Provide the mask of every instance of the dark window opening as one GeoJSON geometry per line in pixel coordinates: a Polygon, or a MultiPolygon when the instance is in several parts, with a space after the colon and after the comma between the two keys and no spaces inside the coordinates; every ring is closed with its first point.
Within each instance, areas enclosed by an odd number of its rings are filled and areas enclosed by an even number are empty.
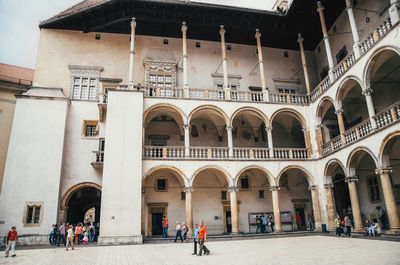
{"type": "Polygon", "coordinates": [[[347,49],[345,44],[340,51],[336,54],[336,58],[337,62],[338,63],[344,59],[347,55],[348,54],[347,49]]]}
{"type": "Polygon", "coordinates": [[[264,198],[264,190],[259,190],[259,198],[264,198]]]}
{"type": "Polygon", "coordinates": [[[181,200],[185,200],[186,198],[186,193],[185,192],[181,192],[181,200]]]}
{"type": "Polygon", "coordinates": [[[202,47],[201,46],[200,42],[196,42],[195,46],[198,48],[202,47]]]}
{"type": "Polygon", "coordinates": [[[26,223],[30,224],[31,222],[32,224],[33,214],[33,208],[34,210],[33,205],[32,207],[28,207],[27,212],[26,223]]]}
{"type": "Polygon", "coordinates": [[[284,57],[287,58],[289,57],[289,55],[288,51],[284,51],[284,57]]]}
{"type": "Polygon", "coordinates": [[[161,191],[165,191],[167,187],[166,186],[166,179],[158,179],[157,182],[157,190],[161,191]]]}
{"type": "Polygon", "coordinates": [[[95,37],[96,40],[100,40],[100,36],[101,38],[100,34],[96,34],[95,37]]]}
{"type": "Polygon", "coordinates": [[[191,136],[194,137],[199,137],[199,135],[198,130],[196,125],[192,125],[191,130],[191,136]]]}
{"type": "Polygon", "coordinates": [[[95,136],[97,135],[96,125],[86,125],[85,134],[86,137],[95,136]]]}
{"type": "Polygon", "coordinates": [[[249,179],[246,177],[240,179],[241,183],[241,188],[244,189],[249,189],[249,179]]]}
{"type": "Polygon", "coordinates": [[[40,212],[41,208],[40,206],[36,206],[36,209],[34,218],[34,222],[35,224],[39,223],[40,212]]]}
{"type": "Polygon", "coordinates": [[[232,50],[232,46],[231,45],[227,45],[227,50],[232,50]]]}
{"type": "Polygon", "coordinates": [[[163,42],[164,45],[168,45],[168,39],[164,39],[163,42]]]}
{"type": "Polygon", "coordinates": [[[323,68],[320,74],[320,76],[321,80],[325,78],[328,74],[328,66],[327,66],[323,68]]]}
{"type": "Polygon", "coordinates": [[[227,200],[227,192],[225,191],[221,191],[221,200],[227,200]]]}
{"type": "Polygon", "coordinates": [[[380,194],[378,181],[377,177],[373,177],[368,179],[368,183],[370,196],[370,200],[373,201],[380,201],[380,194]]]}

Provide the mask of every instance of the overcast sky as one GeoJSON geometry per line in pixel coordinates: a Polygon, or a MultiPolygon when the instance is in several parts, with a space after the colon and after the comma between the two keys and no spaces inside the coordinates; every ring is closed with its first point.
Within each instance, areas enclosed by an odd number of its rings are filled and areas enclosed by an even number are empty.
{"type": "MultiPolygon", "coordinates": [[[[38,27],[40,21],[48,18],[77,3],[83,0],[0,0],[0,63],[4,63],[14,65],[30,68],[35,68],[37,50],[38,46],[40,31],[38,27]]],[[[202,2],[234,6],[268,10],[272,7],[276,0],[198,0],[195,2],[202,2]]]]}

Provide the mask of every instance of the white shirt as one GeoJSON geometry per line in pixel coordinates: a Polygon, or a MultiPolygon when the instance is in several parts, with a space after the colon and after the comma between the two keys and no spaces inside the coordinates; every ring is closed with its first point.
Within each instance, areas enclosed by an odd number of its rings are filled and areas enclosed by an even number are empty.
{"type": "Polygon", "coordinates": [[[180,224],[177,224],[176,227],[176,231],[179,231],[181,228],[180,224]]]}

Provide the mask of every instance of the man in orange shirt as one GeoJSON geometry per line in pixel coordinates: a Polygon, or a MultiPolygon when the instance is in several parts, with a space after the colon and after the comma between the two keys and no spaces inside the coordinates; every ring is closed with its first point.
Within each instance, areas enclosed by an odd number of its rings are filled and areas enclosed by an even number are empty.
{"type": "Polygon", "coordinates": [[[11,231],[10,231],[7,233],[5,242],[6,246],[5,257],[9,257],[8,256],[11,248],[11,256],[14,257],[16,256],[15,251],[16,244],[18,241],[18,234],[15,226],[13,226],[11,231]]]}
{"type": "Polygon", "coordinates": [[[169,225],[168,222],[168,218],[164,216],[163,218],[162,225],[163,226],[162,235],[163,238],[167,238],[168,236],[168,229],[169,225]]]}
{"type": "Polygon", "coordinates": [[[197,256],[201,256],[204,249],[204,253],[209,256],[210,252],[206,246],[205,247],[204,242],[206,242],[206,238],[207,230],[203,223],[203,221],[200,221],[200,226],[198,234],[199,243],[200,245],[199,250],[199,254],[198,252],[197,256]]]}

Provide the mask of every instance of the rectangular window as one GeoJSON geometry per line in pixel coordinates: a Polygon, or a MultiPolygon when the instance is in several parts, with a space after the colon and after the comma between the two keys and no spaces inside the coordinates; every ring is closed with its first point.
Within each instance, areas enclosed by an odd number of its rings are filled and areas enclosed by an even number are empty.
{"type": "Polygon", "coordinates": [[[181,200],[185,200],[186,198],[186,193],[185,192],[181,192],[181,200]]]}
{"type": "Polygon", "coordinates": [[[28,206],[27,209],[27,216],[26,223],[30,224],[31,223],[32,223],[33,216],[33,212],[34,208],[33,206],[28,206]]]}
{"type": "Polygon", "coordinates": [[[86,125],[85,136],[87,137],[96,136],[97,134],[96,127],[98,126],[94,125],[86,125]]]}
{"type": "Polygon", "coordinates": [[[167,189],[167,180],[165,179],[157,179],[157,191],[166,191],[167,189]]]}
{"type": "Polygon", "coordinates": [[[25,207],[25,213],[24,222],[24,226],[39,226],[41,221],[42,207],[42,203],[27,203],[25,207]]]}
{"type": "Polygon", "coordinates": [[[92,137],[97,139],[97,137],[99,134],[99,121],[89,120],[87,120],[83,122],[82,134],[82,138],[83,137],[91,138],[92,137]]]}
{"type": "Polygon", "coordinates": [[[372,177],[367,180],[368,186],[369,191],[370,199],[372,202],[376,201],[380,201],[380,194],[378,178],[376,177],[372,177]]]}
{"type": "Polygon", "coordinates": [[[243,189],[249,189],[249,179],[245,177],[240,179],[241,187],[243,189]]]}
{"type": "Polygon", "coordinates": [[[221,191],[221,200],[227,200],[227,191],[221,191]]]}
{"type": "Polygon", "coordinates": [[[89,100],[94,101],[98,99],[98,83],[99,77],[98,77],[96,71],[101,71],[95,67],[97,69],[91,69],[90,66],[87,74],[86,72],[84,77],[79,75],[82,75],[81,66],[70,66],[71,74],[71,99],[82,100],[89,100]],[[86,76],[87,75],[94,75],[92,76],[86,76]]]}
{"type": "Polygon", "coordinates": [[[41,206],[36,206],[35,209],[34,223],[37,224],[39,223],[40,217],[41,206]]]}
{"type": "Polygon", "coordinates": [[[264,198],[264,190],[259,190],[259,198],[264,198]]]}

